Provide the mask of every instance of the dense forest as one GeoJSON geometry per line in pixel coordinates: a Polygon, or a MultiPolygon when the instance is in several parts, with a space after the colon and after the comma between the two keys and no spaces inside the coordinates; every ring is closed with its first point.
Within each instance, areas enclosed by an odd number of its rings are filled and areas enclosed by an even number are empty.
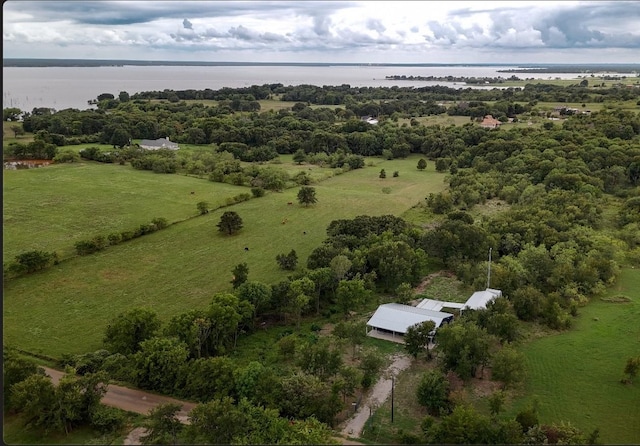
{"type": "MultiPolygon", "coordinates": [[[[519,88],[485,90],[438,88],[369,88],[266,85],[234,89],[103,94],[96,99],[96,110],[4,109],[4,121],[21,121],[23,131],[35,134],[33,142],[12,144],[4,150],[5,159],[52,159],[62,163],[81,158],[106,163],[118,163],[163,174],[185,174],[253,188],[255,198],[265,190],[281,190],[290,184],[309,185],[311,180],[303,175],[293,178],[261,163],[292,153],[295,160],[351,170],[365,167],[364,157],[405,158],[416,153],[433,164],[438,172],[446,172],[447,191],[426,196],[420,207],[435,216],[433,224],[419,226],[392,215],[332,221],[324,239],[299,269],[295,253],[282,253],[282,268],[293,270],[288,279],[272,285],[248,280],[241,264],[236,268],[232,292],[215,294],[207,308],[191,308],[162,325],[153,312],[136,308],[109,323],[103,350],[61,358],[60,362],[87,376],[96,373],[146,389],[202,402],[196,422],[185,429],[183,440],[270,444],[268,425],[292,441],[325,442],[346,397],[370,385],[384,362],[375,352],[363,351],[355,363],[346,365],[335,347],[341,342],[360,344],[364,326],[349,322],[349,317],[378,293],[394,294],[400,302],[424,276],[433,260],[471,287],[485,288],[486,252],[493,251],[492,286],[505,294],[486,310],[467,313],[437,333],[439,372],[431,374],[417,392],[431,414],[422,420],[424,437],[403,439],[437,443],[538,443],[557,436],[570,443],[588,442],[587,433],[539,424],[529,411],[493,424],[463,407],[456,407],[443,388],[444,373],[453,372],[462,380],[471,380],[485,367],[495,367],[494,377],[508,384],[521,378],[503,363],[519,363],[510,343],[518,340],[520,320],[556,330],[568,330],[584,305],[614,282],[622,265],[640,265],[640,116],[615,107],[617,101],[640,101],[640,87],[589,88],[587,83],[568,87],[534,84],[519,88]],[[242,364],[231,357],[239,337],[252,335],[263,320],[295,324],[304,316],[337,313],[346,315],[331,339],[285,335],[265,361],[242,364]],[[143,150],[133,140],[163,138],[180,143],[209,146],[203,151],[143,150]],[[600,111],[577,110],[550,121],[553,112],[538,107],[539,102],[604,104],[600,111]],[[493,130],[478,127],[478,120],[489,114],[505,123],[544,118],[544,124],[493,130]],[[441,114],[470,117],[462,126],[422,125],[416,118],[441,114]],[[259,100],[278,98],[296,104],[280,111],[261,111],[259,100]],[[491,201],[504,203],[504,211],[474,217],[474,209],[491,201]],[[306,421],[308,437],[289,425],[280,425],[279,417],[306,421]],[[109,144],[113,149],[88,148],[78,152],[58,147],[86,144],[109,144]],[[466,426],[466,438],[454,437],[455,426],[466,426]],[[374,126],[361,118],[375,116],[380,123],[374,126]],[[463,420],[478,417],[473,429],[463,420]],[[197,420],[215,420],[216,434],[209,424],[197,420]]],[[[39,413],[24,395],[45,386],[34,374],[28,381],[6,383],[18,387],[10,401],[15,410],[29,411],[44,426],[67,428],[91,418],[93,412],[74,418],[39,413]]],[[[5,265],[5,278],[30,271],[15,265],[5,265]]],[[[420,353],[420,337],[406,347],[420,353]]]]}

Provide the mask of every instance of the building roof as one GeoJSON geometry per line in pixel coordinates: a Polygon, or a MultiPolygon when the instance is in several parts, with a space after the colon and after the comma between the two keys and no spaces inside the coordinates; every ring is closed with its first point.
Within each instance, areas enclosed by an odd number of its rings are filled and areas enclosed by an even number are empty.
{"type": "Polygon", "coordinates": [[[434,321],[436,328],[440,326],[443,321],[452,319],[453,315],[449,313],[436,311],[395,303],[387,303],[379,306],[377,310],[367,323],[367,326],[404,334],[410,326],[427,321],[434,321]]]}
{"type": "Polygon", "coordinates": [[[442,301],[429,299],[424,299],[415,307],[418,308],[425,309],[435,311],[439,311],[443,308],[453,308],[460,309],[464,308],[465,304],[459,303],[442,301]]]}
{"type": "Polygon", "coordinates": [[[498,128],[501,124],[501,122],[493,117],[492,115],[486,115],[483,120],[480,124],[481,127],[494,128],[498,128]]]}
{"type": "Polygon", "coordinates": [[[149,140],[145,139],[141,140],[139,146],[143,148],[152,149],[159,149],[161,148],[174,149],[174,150],[179,148],[178,144],[169,140],[168,136],[167,138],[161,138],[154,140],[149,140]]]}
{"type": "Polygon", "coordinates": [[[477,291],[473,293],[464,305],[464,309],[485,309],[487,304],[491,301],[502,295],[502,292],[499,290],[488,288],[482,291],[477,291]]]}

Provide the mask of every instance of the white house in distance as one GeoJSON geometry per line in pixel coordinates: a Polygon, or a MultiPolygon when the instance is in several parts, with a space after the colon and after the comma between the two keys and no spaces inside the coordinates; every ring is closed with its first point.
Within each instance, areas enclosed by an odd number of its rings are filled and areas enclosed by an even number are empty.
{"type": "Polygon", "coordinates": [[[160,138],[155,140],[151,140],[143,139],[139,144],[140,147],[144,149],[151,150],[165,149],[174,150],[178,150],[179,146],[178,144],[169,140],[169,136],[165,138],[160,138]]]}

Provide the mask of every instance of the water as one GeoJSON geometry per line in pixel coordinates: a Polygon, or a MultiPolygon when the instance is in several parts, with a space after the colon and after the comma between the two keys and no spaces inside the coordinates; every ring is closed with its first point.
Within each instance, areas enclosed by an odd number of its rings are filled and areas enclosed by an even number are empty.
{"type": "MultiPolygon", "coordinates": [[[[39,106],[61,110],[68,108],[84,109],[93,108],[88,102],[103,93],[110,93],[117,97],[120,92],[125,91],[131,94],[144,91],[219,89],[225,87],[236,88],[275,83],[280,83],[286,86],[306,84],[321,86],[349,84],[353,87],[389,87],[393,86],[416,87],[443,85],[455,88],[469,87],[460,83],[426,81],[400,81],[386,80],[385,76],[402,75],[411,76],[510,77],[512,73],[501,73],[497,71],[514,67],[492,66],[411,67],[369,66],[144,66],[127,66],[114,67],[3,67],[3,108],[15,107],[28,112],[39,106]]],[[[578,75],[572,73],[535,74],[529,73],[513,73],[520,78],[554,78],[573,79],[578,75]]],[[[477,85],[475,88],[496,88],[477,85]]]]}

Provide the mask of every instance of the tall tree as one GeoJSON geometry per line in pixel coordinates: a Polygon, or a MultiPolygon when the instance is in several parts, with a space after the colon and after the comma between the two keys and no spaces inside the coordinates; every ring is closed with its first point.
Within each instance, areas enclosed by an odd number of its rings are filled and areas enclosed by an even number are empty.
{"type": "Polygon", "coordinates": [[[109,324],[105,330],[104,343],[109,350],[113,353],[120,353],[126,355],[134,353],[138,351],[142,342],[154,336],[160,327],[160,321],[155,312],[142,308],[136,308],[129,311],[121,313],[113,320],[109,324]]]}
{"type": "Polygon", "coordinates": [[[431,332],[435,329],[435,325],[433,321],[427,321],[410,326],[404,336],[405,344],[405,348],[409,354],[410,354],[416,359],[420,353],[425,351],[428,347],[431,332]]]}
{"type": "Polygon", "coordinates": [[[317,203],[316,192],[316,188],[309,186],[302,186],[298,192],[297,196],[299,203],[306,206],[317,203]]]}
{"type": "Polygon", "coordinates": [[[243,263],[236,265],[233,270],[233,276],[231,282],[234,289],[238,287],[247,281],[248,277],[248,273],[249,271],[247,263],[243,261],[243,263]]]}
{"type": "Polygon", "coordinates": [[[170,403],[165,403],[157,406],[150,411],[145,424],[146,430],[146,434],[140,438],[143,445],[147,445],[151,444],[170,445],[176,445],[178,436],[184,426],[182,422],[178,419],[177,414],[181,408],[180,404],[170,403]]]}
{"type": "Polygon", "coordinates": [[[222,214],[220,221],[217,225],[219,231],[224,233],[228,235],[232,235],[239,231],[243,226],[243,221],[241,217],[234,211],[227,211],[222,214]]]}

